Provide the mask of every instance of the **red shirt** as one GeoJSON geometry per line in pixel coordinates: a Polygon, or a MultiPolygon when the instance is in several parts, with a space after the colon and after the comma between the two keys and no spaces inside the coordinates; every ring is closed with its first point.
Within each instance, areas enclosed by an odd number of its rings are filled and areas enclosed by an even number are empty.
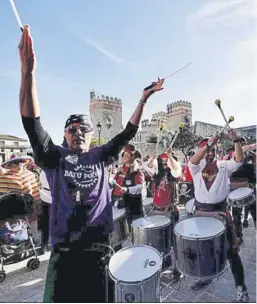
{"type": "Polygon", "coordinates": [[[186,163],[183,167],[183,171],[185,179],[184,181],[191,182],[193,182],[193,179],[189,169],[186,163]]]}
{"type": "Polygon", "coordinates": [[[169,183],[166,174],[163,179],[161,181],[158,188],[156,190],[154,187],[153,204],[161,208],[165,207],[167,204],[171,203],[173,190],[172,192],[172,185],[170,181],[169,183]]]}
{"type": "MultiPolygon", "coordinates": [[[[114,180],[122,187],[126,187],[126,185],[124,185],[124,179],[126,176],[130,167],[126,166],[123,166],[121,170],[121,172],[119,172],[115,175],[114,180]]],[[[140,170],[139,170],[136,175],[134,181],[135,185],[139,185],[144,183],[144,175],[142,171],[140,170]]],[[[123,196],[123,192],[121,190],[118,186],[115,186],[113,193],[113,195],[118,196],[123,196]]]]}

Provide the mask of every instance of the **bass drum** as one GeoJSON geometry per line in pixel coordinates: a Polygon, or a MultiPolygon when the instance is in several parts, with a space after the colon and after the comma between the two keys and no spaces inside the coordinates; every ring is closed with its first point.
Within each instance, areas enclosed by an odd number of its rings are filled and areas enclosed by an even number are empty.
{"type": "Polygon", "coordinates": [[[182,220],[176,224],[174,228],[175,240],[175,248],[177,260],[177,267],[180,272],[185,275],[197,279],[212,279],[218,277],[226,270],[227,264],[227,246],[226,241],[225,226],[223,222],[215,218],[209,217],[193,217],[182,220]]]}
{"type": "Polygon", "coordinates": [[[111,278],[115,283],[115,303],[160,303],[160,271],[162,263],[162,259],[158,251],[151,247],[143,245],[133,245],[122,249],[113,255],[110,260],[109,267],[109,274],[111,278]]]}
{"type": "Polygon", "coordinates": [[[113,216],[114,226],[114,230],[111,234],[110,241],[110,245],[113,247],[120,245],[129,238],[129,228],[128,223],[125,212],[125,208],[121,209],[116,208],[118,207],[113,206],[113,216]]]}
{"type": "Polygon", "coordinates": [[[132,222],[132,235],[131,233],[132,244],[143,244],[151,246],[158,250],[164,257],[169,254],[170,254],[172,245],[172,239],[171,235],[172,233],[171,220],[165,216],[161,215],[152,215],[146,217],[137,219],[132,222]]]}

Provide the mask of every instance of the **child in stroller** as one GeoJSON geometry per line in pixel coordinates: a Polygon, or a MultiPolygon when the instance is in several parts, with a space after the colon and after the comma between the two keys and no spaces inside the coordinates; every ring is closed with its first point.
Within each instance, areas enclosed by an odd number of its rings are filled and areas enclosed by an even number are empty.
{"type": "Polygon", "coordinates": [[[40,264],[34,244],[27,217],[33,213],[35,206],[33,196],[29,194],[23,194],[11,192],[1,196],[0,197],[0,283],[4,281],[6,276],[4,269],[4,265],[17,262],[26,257],[32,253],[34,257],[28,261],[27,266],[30,270],[34,270],[38,268],[40,264]]]}

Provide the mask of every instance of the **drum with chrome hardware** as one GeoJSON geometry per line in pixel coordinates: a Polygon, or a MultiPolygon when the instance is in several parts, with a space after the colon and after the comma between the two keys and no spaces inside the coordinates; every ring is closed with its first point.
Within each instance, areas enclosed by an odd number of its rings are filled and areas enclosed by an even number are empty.
{"type": "Polygon", "coordinates": [[[194,207],[195,201],[194,197],[193,199],[189,200],[186,204],[185,206],[185,210],[188,216],[190,216],[194,215],[195,211],[195,205],[194,207]]]}
{"type": "Polygon", "coordinates": [[[218,219],[210,217],[192,217],[180,221],[174,226],[175,244],[174,243],[177,259],[177,267],[180,272],[185,275],[197,279],[210,279],[218,277],[226,270],[227,264],[227,256],[226,231],[224,223],[218,219]]]}
{"type": "Polygon", "coordinates": [[[236,207],[241,208],[250,204],[253,203],[253,202],[255,198],[254,194],[254,190],[248,187],[244,187],[231,191],[230,193],[227,200],[227,204],[232,207],[236,207]]]}
{"type": "Polygon", "coordinates": [[[154,209],[153,202],[153,198],[147,197],[143,200],[143,203],[142,201],[144,216],[146,216],[150,215],[153,209],[154,209]]]}
{"type": "Polygon", "coordinates": [[[125,241],[126,241],[129,236],[129,228],[128,223],[125,212],[125,209],[118,209],[117,207],[113,206],[113,216],[114,226],[114,230],[111,234],[110,241],[111,246],[113,246],[113,247],[121,244],[125,241]]]}
{"type": "Polygon", "coordinates": [[[161,215],[152,215],[146,217],[140,218],[133,221],[131,226],[132,230],[131,236],[132,244],[143,244],[151,246],[157,249],[164,257],[170,254],[172,245],[172,231],[171,220],[165,216],[161,215]]]}
{"type": "Polygon", "coordinates": [[[160,302],[160,271],[162,263],[162,258],[158,251],[154,248],[144,245],[132,245],[122,249],[113,255],[110,260],[109,267],[109,274],[111,278],[115,283],[115,303],[149,303],[160,302]]]}

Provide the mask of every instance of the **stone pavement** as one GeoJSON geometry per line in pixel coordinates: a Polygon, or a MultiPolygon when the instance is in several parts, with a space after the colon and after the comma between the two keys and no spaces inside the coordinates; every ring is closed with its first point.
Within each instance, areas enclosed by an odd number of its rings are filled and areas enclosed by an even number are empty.
{"type": "MultiPolygon", "coordinates": [[[[7,276],[5,281],[0,284],[0,302],[42,302],[44,284],[49,256],[49,252],[43,256],[40,257],[41,263],[40,268],[34,271],[29,271],[26,267],[27,260],[13,265],[6,266],[7,276]]],[[[191,290],[190,285],[194,280],[189,278],[183,279],[180,284],[165,283],[163,279],[161,286],[162,302],[172,303],[185,302],[206,302],[234,302],[235,300],[236,291],[230,269],[227,270],[220,278],[213,281],[210,285],[199,291],[195,291],[191,290]]],[[[246,282],[248,289],[251,303],[256,303],[256,232],[251,217],[249,220],[249,227],[243,231],[244,233],[244,242],[240,247],[240,255],[242,259],[245,270],[246,282]]]]}

